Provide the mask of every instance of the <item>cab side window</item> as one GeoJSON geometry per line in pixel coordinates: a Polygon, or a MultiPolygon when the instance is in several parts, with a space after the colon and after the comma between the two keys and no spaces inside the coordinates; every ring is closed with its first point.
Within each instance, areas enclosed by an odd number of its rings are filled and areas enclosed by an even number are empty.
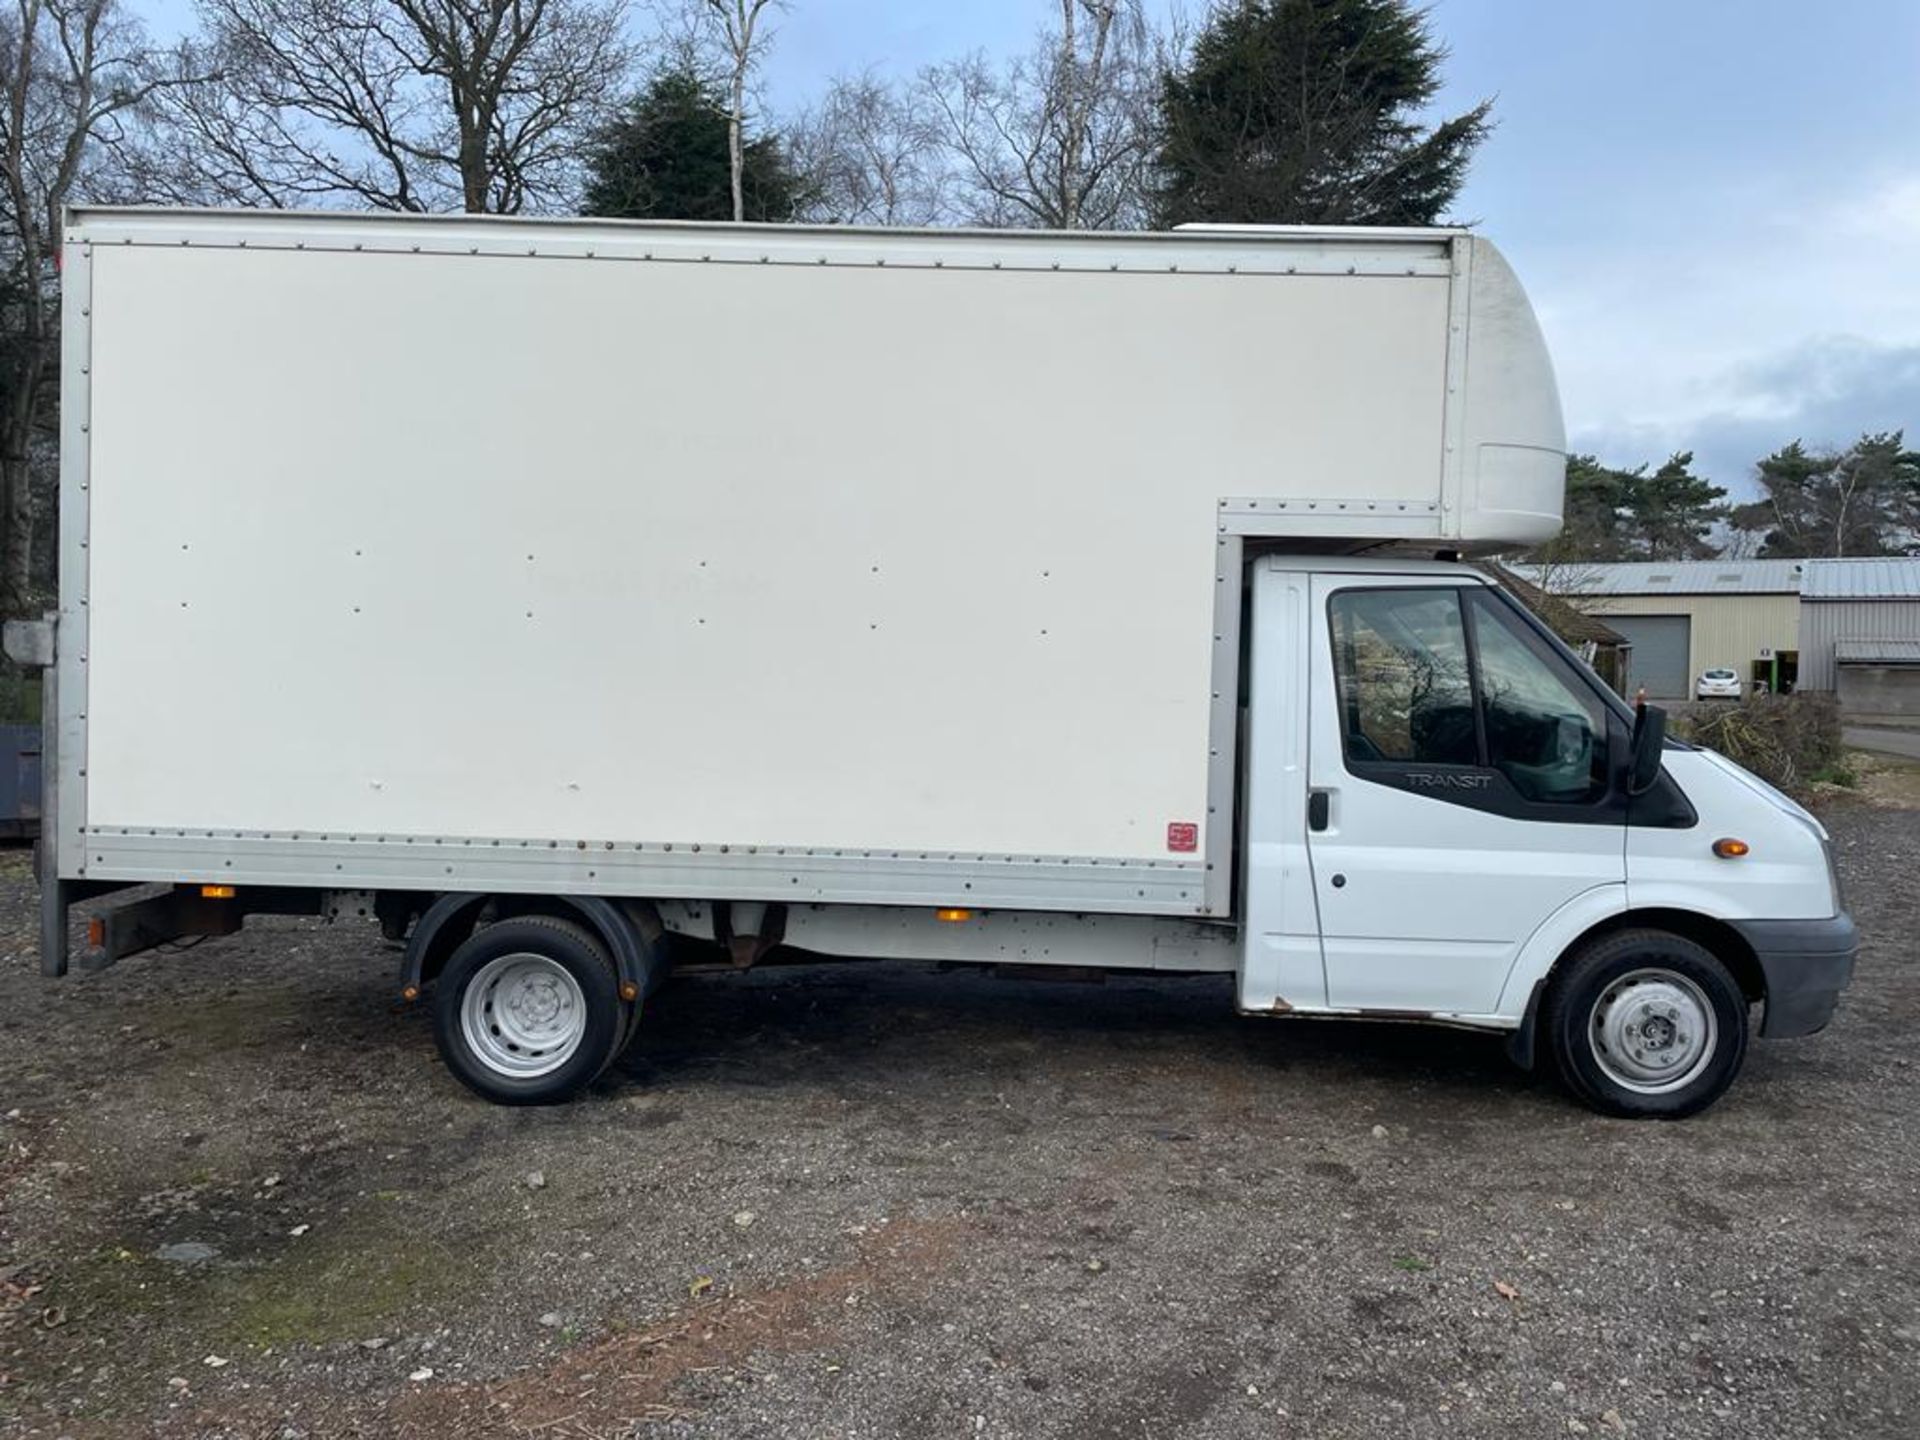
{"type": "Polygon", "coordinates": [[[1481,591],[1467,597],[1473,620],[1475,658],[1489,764],[1505,776],[1523,798],[1542,803],[1575,804],[1595,801],[1608,791],[1607,717],[1597,696],[1564,671],[1563,663],[1496,601],[1481,591]]]}
{"type": "Polygon", "coordinates": [[[1404,589],[1359,588],[1335,592],[1329,603],[1345,761],[1361,777],[1492,809],[1516,804],[1539,816],[1539,807],[1590,806],[1611,794],[1610,716],[1603,702],[1562,657],[1487,590],[1448,586],[1404,589]],[[1443,792],[1432,789],[1432,776],[1405,767],[1461,766],[1489,773],[1483,785],[1458,784],[1443,792]]]}
{"type": "Polygon", "coordinates": [[[1465,630],[1455,591],[1450,589],[1341,591],[1331,599],[1335,658],[1347,761],[1474,765],[1479,757],[1465,630]]]}

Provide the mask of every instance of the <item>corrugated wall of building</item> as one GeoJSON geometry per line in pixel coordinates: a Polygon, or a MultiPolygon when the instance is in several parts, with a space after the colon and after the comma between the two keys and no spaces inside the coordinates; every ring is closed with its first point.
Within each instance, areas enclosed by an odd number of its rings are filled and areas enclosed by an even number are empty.
{"type": "Polygon", "coordinates": [[[1834,642],[1846,639],[1911,639],[1920,635],[1920,599],[1870,600],[1803,601],[1801,605],[1803,643],[1799,668],[1800,688],[1831,691],[1837,689],[1834,642]]]}
{"type": "MultiPolygon", "coordinates": [[[[1746,681],[1755,662],[1777,651],[1801,649],[1801,600],[1797,594],[1742,594],[1734,595],[1570,596],[1587,613],[1604,618],[1609,615],[1685,615],[1691,620],[1690,671],[1694,681],[1704,669],[1731,667],[1746,681]]],[[[1799,683],[1806,684],[1806,661],[1803,653],[1799,683]]]]}

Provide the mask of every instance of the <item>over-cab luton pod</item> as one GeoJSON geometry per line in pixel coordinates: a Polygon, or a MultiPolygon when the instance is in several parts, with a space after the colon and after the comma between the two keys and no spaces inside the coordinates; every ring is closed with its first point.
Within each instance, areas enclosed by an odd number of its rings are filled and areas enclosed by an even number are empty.
{"type": "Polygon", "coordinates": [[[49,666],[43,963],[65,972],[69,905],[124,886],[165,886],[101,902],[85,963],[102,964],[185,934],[230,933],[249,912],[371,916],[406,946],[398,988],[430,1005],[448,1066],[488,1099],[534,1103],[577,1093],[622,1049],[684,936],[743,967],[791,954],[1232,973],[1248,1014],[1419,1019],[1506,1033],[1520,1061],[1549,1058],[1581,1099],[1619,1115],[1686,1115],[1714,1101],[1742,1065],[1753,1006],[1765,1037],[1819,1030],[1849,977],[1855,945],[1818,822],[1719,755],[1664,741],[1658,712],[1631,710],[1512,599],[1456,557],[1543,541],[1561,522],[1564,438],[1551,366],[1526,295],[1492,244],[1460,231],[1216,227],[1131,235],[856,230],[443,217],[82,209],[66,224],[60,609],[50,625],[16,628],[15,651],[49,666]]]}

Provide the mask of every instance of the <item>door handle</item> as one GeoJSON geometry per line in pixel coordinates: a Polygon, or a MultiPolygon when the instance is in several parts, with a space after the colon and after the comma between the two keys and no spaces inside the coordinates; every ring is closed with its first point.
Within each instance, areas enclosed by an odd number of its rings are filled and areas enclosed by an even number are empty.
{"type": "Polygon", "coordinates": [[[1322,832],[1328,828],[1330,817],[1330,792],[1323,790],[1312,790],[1309,795],[1308,812],[1308,826],[1311,831],[1322,832]]]}

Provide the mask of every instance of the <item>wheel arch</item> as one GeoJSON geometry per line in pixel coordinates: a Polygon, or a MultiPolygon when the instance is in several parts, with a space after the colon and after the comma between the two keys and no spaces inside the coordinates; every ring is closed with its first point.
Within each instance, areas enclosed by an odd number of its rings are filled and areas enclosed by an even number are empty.
{"type": "Polygon", "coordinates": [[[402,957],[401,996],[411,1002],[442,972],[450,956],[486,921],[530,915],[545,915],[582,924],[605,945],[614,962],[623,999],[642,1002],[659,981],[663,968],[659,942],[665,930],[653,906],[647,902],[609,900],[598,896],[511,895],[465,892],[440,895],[417,920],[402,957]]]}
{"type": "Polygon", "coordinates": [[[1507,980],[1500,1008],[1507,1013],[1520,1010],[1520,1023],[1508,1040],[1508,1052],[1522,1068],[1533,1069],[1538,1015],[1546,992],[1568,958],[1598,939],[1621,930],[1643,928],[1666,930],[1699,944],[1726,965],[1750,1003],[1766,999],[1765,974],[1751,945],[1730,923],[1696,911],[1664,906],[1628,907],[1624,902],[1624,887],[1607,886],[1578,897],[1541,926],[1523,949],[1507,980]]]}
{"type": "Polygon", "coordinates": [[[1731,923],[1698,912],[1674,908],[1648,907],[1628,910],[1590,928],[1564,950],[1561,958],[1595,939],[1625,929],[1644,928],[1671,931],[1702,946],[1728,967],[1749,1003],[1766,999],[1765,976],[1753,947],[1731,923]]]}

